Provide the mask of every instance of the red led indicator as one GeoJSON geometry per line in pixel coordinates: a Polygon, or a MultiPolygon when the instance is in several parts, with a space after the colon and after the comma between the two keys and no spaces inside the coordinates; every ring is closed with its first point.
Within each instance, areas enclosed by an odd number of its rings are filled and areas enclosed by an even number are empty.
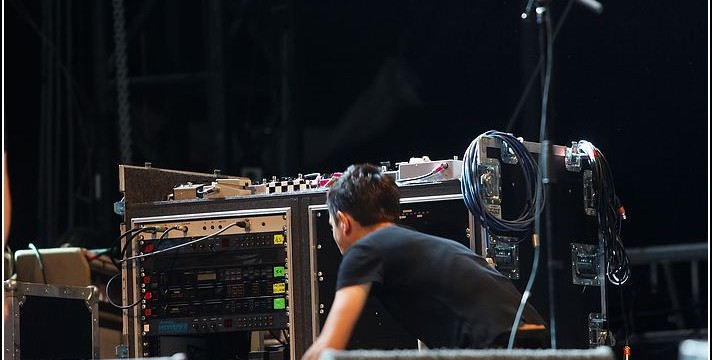
{"type": "Polygon", "coordinates": [[[151,316],[152,312],[152,309],[150,308],[146,308],[144,311],[144,315],[147,317],[151,316]]]}
{"type": "Polygon", "coordinates": [[[154,251],[155,248],[153,244],[147,244],[144,248],[144,252],[146,253],[150,253],[154,251]]]}
{"type": "Polygon", "coordinates": [[[144,299],[148,300],[152,299],[152,294],[149,290],[149,292],[146,292],[144,298],[144,299]]]}
{"type": "Polygon", "coordinates": [[[151,280],[150,276],[144,276],[143,281],[144,284],[146,284],[150,283],[151,280]]]}

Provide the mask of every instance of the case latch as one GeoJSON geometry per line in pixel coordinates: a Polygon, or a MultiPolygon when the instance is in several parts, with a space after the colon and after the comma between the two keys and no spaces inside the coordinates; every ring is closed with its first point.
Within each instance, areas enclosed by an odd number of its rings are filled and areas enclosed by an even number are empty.
{"type": "Polygon", "coordinates": [[[589,313],[589,347],[592,348],[605,345],[615,345],[615,340],[612,335],[607,329],[607,322],[606,318],[603,314],[597,313],[589,313]]]}
{"type": "Polygon", "coordinates": [[[511,279],[520,279],[519,262],[519,251],[518,246],[519,238],[495,235],[489,234],[489,244],[490,255],[494,262],[496,269],[505,276],[511,279]]]}
{"type": "Polygon", "coordinates": [[[572,141],[572,144],[570,148],[566,148],[565,161],[565,167],[567,171],[574,172],[580,172],[582,167],[581,164],[581,157],[586,154],[581,153],[579,147],[578,142],[572,141]]]}
{"type": "Polygon", "coordinates": [[[599,268],[598,247],[594,245],[571,243],[572,281],[574,284],[588,286],[600,286],[599,268]]]}

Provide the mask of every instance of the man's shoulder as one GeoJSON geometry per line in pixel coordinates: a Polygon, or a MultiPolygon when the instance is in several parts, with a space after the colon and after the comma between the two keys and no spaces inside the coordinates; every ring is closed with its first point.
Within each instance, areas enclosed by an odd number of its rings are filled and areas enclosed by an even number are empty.
{"type": "Polygon", "coordinates": [[[443,238],[398,225],[394,225],[379,229],[358,241],[354,246],[366,250],[372,250],[390,254],[396,253],[402,251],[416,251],[423,249],[429,251],[436,249],[442,249],[445,251],[458,243],[452,240],[443,238]]]}
{"type": "Polygon", "coordinates": [[[365,242],[378,242],[383,240],[381,239],[389,239],[392,241],[403,239],[411,239],[415,237],[423,236],[424,234],[419,232],[412,229],[406,228],[400,225],[394,224],[377,229],[362,239],[367,241],[365,242]]]}

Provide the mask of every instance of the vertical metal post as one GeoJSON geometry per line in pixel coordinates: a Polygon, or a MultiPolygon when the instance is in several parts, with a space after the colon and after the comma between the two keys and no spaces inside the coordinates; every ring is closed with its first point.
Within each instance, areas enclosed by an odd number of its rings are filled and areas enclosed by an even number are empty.
{"type": "Polygon", "coordinates": [[[607,308],[607,292],[606,285],[607,281],[606,270],[606,261],[605,257],[606,251],[604,235],[599,231],[599,239],[597,259],[598,259],[598,276],[600,279],[600,288],[601,310],[601,314],[607,322],[608,321],[607,308]]]}
{"type": "Polygon", "coordinates": [[[665,278],[673,309],[673,317],[678,329],[685,329],[685,323],[683,317],[681,313],[681,307],[678,295],[676,284],[674,279],[673,279],[671,266],[669,261],[662,261],[661,264],[664,271],[663,271],[665,278]]]}
{"type": "Polygon", "coordinates": [[[119,147],[120,159],[123,164],[131,164],[132,160],[132,140],[130,114],[130,98],[128,72],[128,60],[126,39],[125,16],[124,0],[113,0],[112,3],[116,69],[115,70],[115,79],[117,95],[118,125],[119,147]]]}
{"type": "Polygon", "coordinates": [[[696,320],[697,319],[702,319],[702,315],[700,305],[700,281],[698,265],[699,261],[690,261],[690,265],[691,277],[690,275],[691,283],[691,290],[693,301],[692,303],[696,320]]]}

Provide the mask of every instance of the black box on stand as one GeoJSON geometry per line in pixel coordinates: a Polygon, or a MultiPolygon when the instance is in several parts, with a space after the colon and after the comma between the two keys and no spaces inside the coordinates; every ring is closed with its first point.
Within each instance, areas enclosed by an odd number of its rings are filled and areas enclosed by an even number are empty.
{"type": "MultiPolygon", "coordinates": [[[[554,336],[552,346],[565,349],[577,349],[610,344],[613,340],[608,329],[607,291],[605,260],[605,249],[598,226],[595,207],[596,192],[594,188],[592,171],[585,155],[572,147],[553,145],[549,156],[548,193],[545,203],[549,211],[542,211],[542,218],[549,214],[550,234],[542,224],[543,235],[538,238],[541,248],[537,279],[534,283],[529,301],[546,320],[550,331],[554,336]]],[[[537,178],[532,174],[527,180],[522,169],[522,162],[507,143],[497,138],[483,136],[480,140],[477,161],[478,179],[484,204],[489,214],[500,219],[514,220],[526,205],[527,197],[527,182],[537,178]]],[[[504,275],[510,278],[521,292],[525,291],[535,257],[532,238],[489,228],[478,219],[480,232],[476,233],[477,249],[481,251],[481,255],[491,259],[497,269],[504,275]]],[[[523,140],[522,144],[533,157],[535,170],[541,158],[541,145],[523,140]]]]}

